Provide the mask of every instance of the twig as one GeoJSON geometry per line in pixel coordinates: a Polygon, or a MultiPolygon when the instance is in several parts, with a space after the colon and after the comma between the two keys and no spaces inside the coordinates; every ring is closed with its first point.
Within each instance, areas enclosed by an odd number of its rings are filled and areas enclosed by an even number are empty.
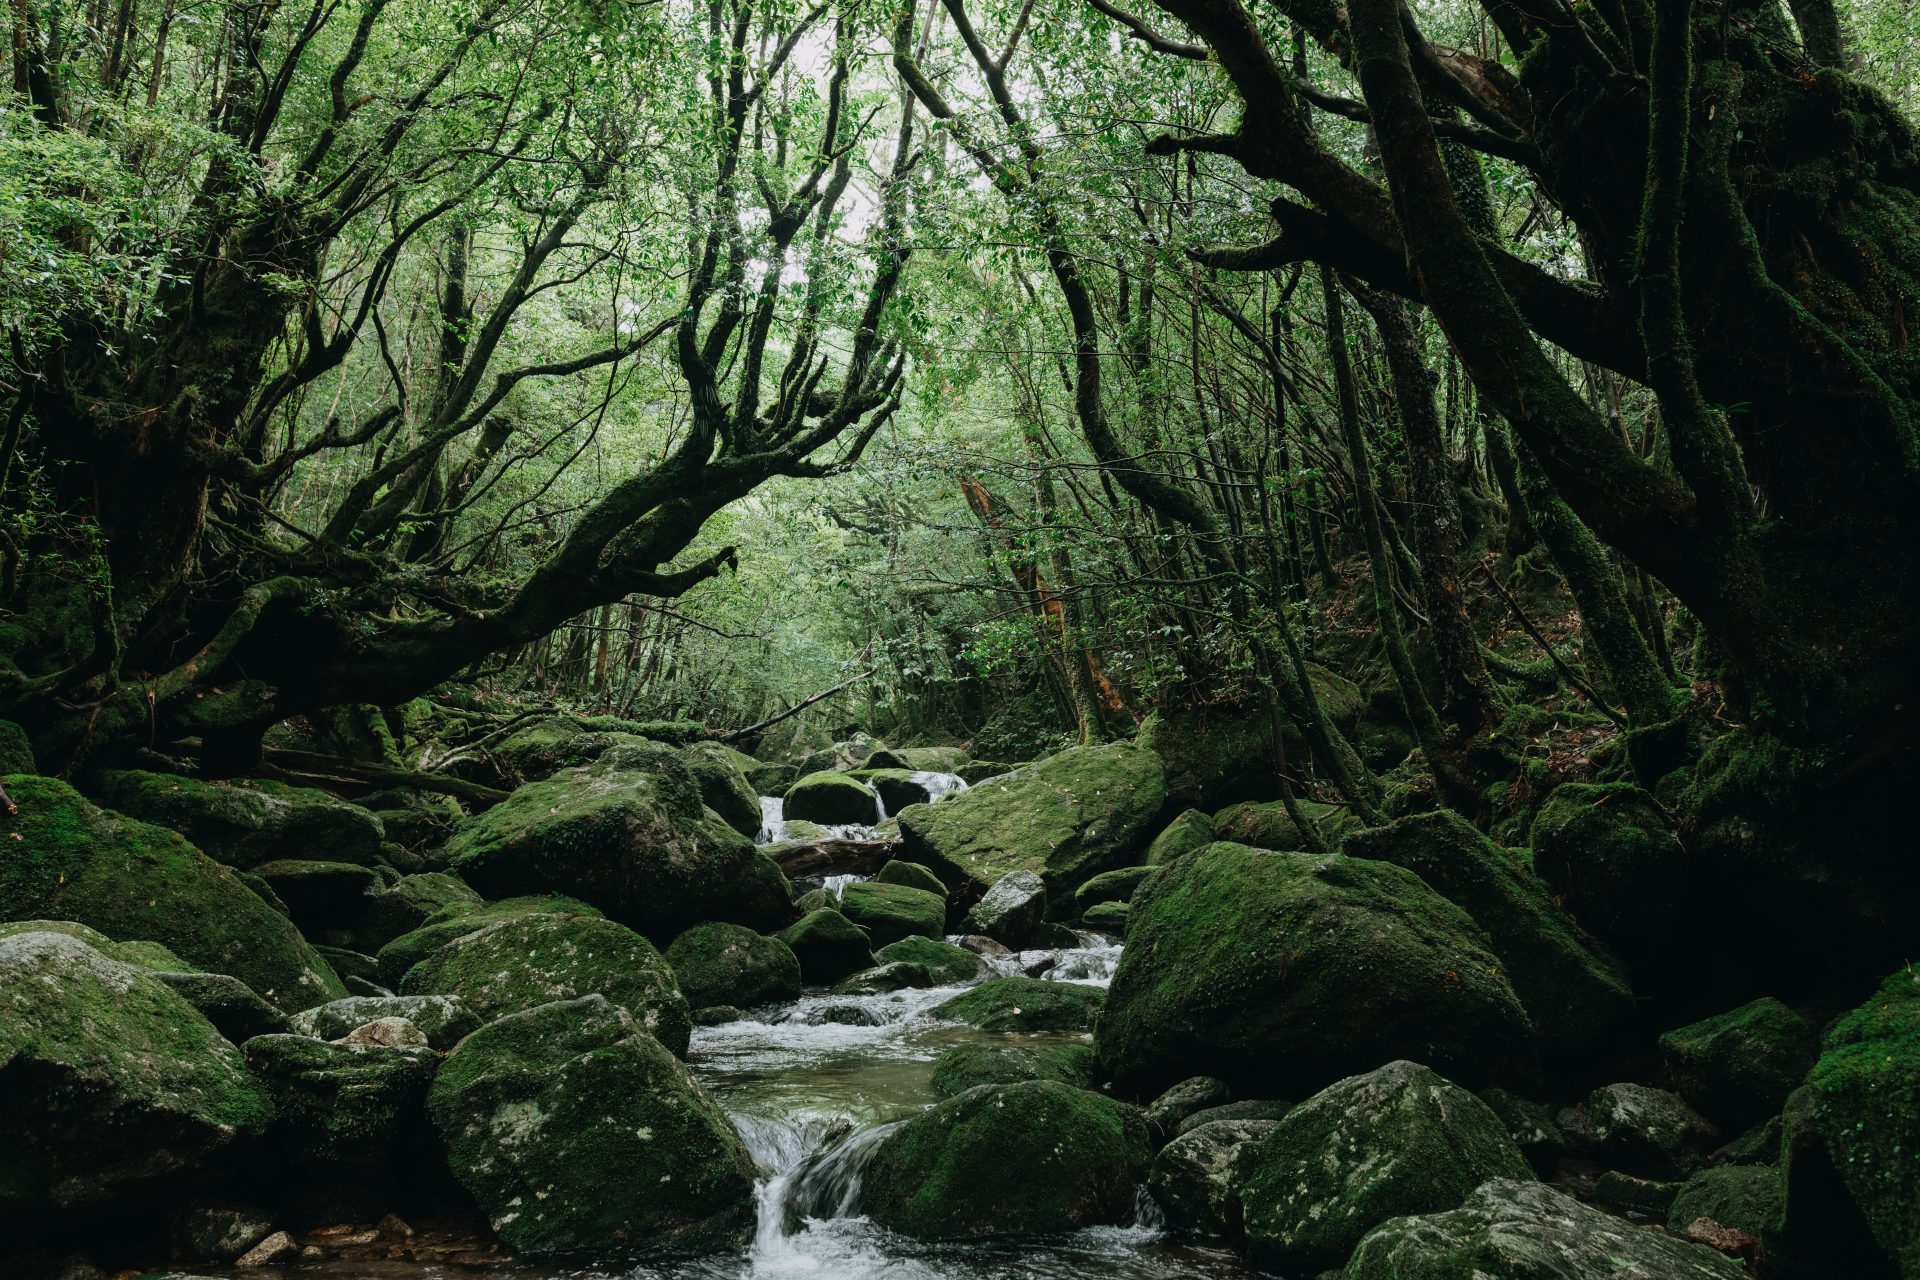
{"type": "Polygon", "coordinates": [[[812,695],[790,708],[746,727],[721,734],[713,735],[713,740],[724,743],[735,741],[762,731],[801,712],[814,704],[834,695],[875,674],[877,668],[869,668],[834,687],[812,695]]]}

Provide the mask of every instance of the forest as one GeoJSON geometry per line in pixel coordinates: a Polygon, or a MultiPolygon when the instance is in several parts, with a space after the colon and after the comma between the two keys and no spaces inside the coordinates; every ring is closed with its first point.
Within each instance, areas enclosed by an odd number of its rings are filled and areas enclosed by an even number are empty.
{"type": "Polygon", "coordinates": [[[28,1280],[1079,1280],[1920,1280],[1920,756],[1920,2],[1864,0],[11,0],[0,169],[0,1275],[28,1280]]]}

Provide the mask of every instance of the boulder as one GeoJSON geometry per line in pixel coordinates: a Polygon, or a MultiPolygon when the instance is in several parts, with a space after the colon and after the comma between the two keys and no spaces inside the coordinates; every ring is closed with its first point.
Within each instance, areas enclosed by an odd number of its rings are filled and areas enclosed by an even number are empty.
{"type": "Polygon", "coordinates": [[[685,1055],[691,1035],[690,1009],[667,962],[645,937],[613,921],[595,917],[539,914],[501,921],[446,945],[409,970],[401,985],[403,995],[444,994],[459,996],[484,1022],[549,1003],[598,994],[629,1012],[638,1024],[677,1055],[685,1055]]]}
{"type": "Polygon", "coordinates": [[[733,829],[703,805],[697,783],[680,756],[668,748],[651,745],[612,748],[587,767],[557,771],[551,778],[524,786],[486,812],[459,825],[445,847],[447,862],[474,888],[489,899],[551,892],[576,896],[663,945],[692,924],[717,919],[756,928],[779,927],[788,922],[791,896],[776,868],[770,877],[758,864],[751,840],[733,829]]]}
{"type": "Polygon", "coordinates": [[[1667,1079],[1698,1111],[1729,1131],[1741,1130],[1780,1112],[1790,1094],[1802,1083],[1818,1055],[1818,1038],[1797,1013],[1776,999],[1762,998],[1729,1012],[1667,1032],[1658,1040],[1667,1079]]]}
{"type": "Polygon", "coordinates": [[[952,1097],[978,1086],[1040,1080],[1053,1081],[1081,1088],[1091,1088],[1098,1065],[1090,1046],[1082,1044],[1021,1045],[1003,1044],[962,1044],[946,1049],[936,1060],[929,1084],[938,1097],[952,1097]]]}
{"type": "Polygon", "coordinates": [[[296,1034],[329,1041],[343,1038],[359,1027],[379,1019],[403,1019],[421,1031],[427,1044],[438,1051],[448,1051],[483,1024],[478,1015],[457,996],[436,994],[383,997],[352,997],[322,1005],[293,1016],[288,1029],[296,1034]]]}
{"type": "Polygon", "coordinates": [[[427,1047],[392,1048],[372,1043],[328,1042],[290,1033],[257,1037],[242,1047],[248,1066],[274,1102],[274,1117],[265,1146],[273,1166],[271,1186],[292,1217],[316,1224],[379,1216],[403,1196],[435,1178],[439,1147],[425,1121],[424,1102],[438,1059],[427,1047]]]}
{"type": "Polygon", "coordinates": [[[1782,1151],[1787,1190],[1785,1233],[1795,1257],[1817,1266],[1847,1267],[1852,1274],[1920,1275],[1920,1102],[1920,969],[1910,966],[1894,972],[1867,1002],[1835,1021],[1824,1034],[1820,1057],[1785,1109],[1782,1151]]]}
{"type": "Polygon", "coordinates": [[[1719,1143],[1719,1131],[1675,1094],[1635,1083],[1617,1083],[1594,1090],[1587,1103],[1594,1154],[1603,1163],[1625,1172],[1666,1179],[1683,1178],[1704,1164],[1707,1156],[1719,1143]]]}
{"type": "Polygon", "coordinates": [[[947,894],[947,888],[928,868],[912,863],[890,859],[872,878],[875,882],[907,886],[938,894],[944,899],[947,894]]]}
{"type": "Polygon", "coordinates": [[[802,981],[801,965],[792,949],[776,937],[763,936],[741,926],[715,922],[695,926],[678,936],[664,953],[685,998],[695,1008],[724,1004],[745,1007],[795,999],[799,995],[802,981]]]}
{"type": "Polygon", "coordinates": [[[363,906],[354,926],[355,945],[371,954],[395,938],[419,928],[435,915],[456,904],[478,906],[484,900],[456,875],[446,872],[425,872],[402,877],[398,882],[375,893],[363,906]]]}
{"type": "Polygon", "coordinates": [[[871,789],[879,798],[881,805],[887,813],[893,814],[911,805],[933,802],[941,780],[937,775],[904,769],[867,767],[848,775],[871,789]]]}
{"type": "Polygon", "coordinates": [[[389,987],[397,987],[409,969],[449,943],[501,921],[541,914],[576,915],[598,918],[601,912],[579,900],[558,895],[534,895],[481,904],[455,902],[438,911],[419,928],[399,936],[379,949],[376,959],[380,980],[389,987]]]}
{"type": "Polygon", "coordinates": [[[95,779],[95,793],[102,806],[177,833],[215,860],[243,870],[276,859],[319,860],[367,864],[379,857],[385,829],[374,813],[320,790],[266,780],[227,782],[204,781],[174,775],[131,770],[106,772],[95,779]]]}
{"type": "Polygon", "coordinates": [[[1117,869],[1097,875],[1080,886],[1074,894],[1075,904],[1083,914],[1092,907],[1108,903],[1127,903],[1137,888],[1155,869],[1149,865],[1117,869]]]}
{"type": "Polygon", "coordinates": [[[1100,1095],[1057,1082],[1037,1081],[974,1088],[933,1106],[895,1129],[878,1147],[861,1187],[861,1207],[878,1225],[911,1236],[930,1240],[989,1239],[1059,1232],[1130,1221],[1135,1213],[1135,1186],[1147,1173],[1149,1162],[1147,1127],[1137,1110],[1100,1095]]]}
{"type": "Polygon", "coordinates": [[[1778,1169],[1770,1166],[1735,1166],[1704,1169],[1687,1180],[1674,1198],[1667,1214],[1668,1230],[1684,1236],[1698,1219],[1705,1219],[1763,1242],[1778,1232],[1785,1206],[1785,1186],[1778,1169]]]}
{"type": "Polygon", "coordinates": [[[1236,1238],[1243,1234],[1243,1210],[1241,1200],[1242,1159],[1253,1143],[1270,1135],[1279,1125],[1274,1119],[1212,1122],[1178,1136],[1155,1156],[1148,1181],[1149,1191],[1165,1213],[1168,1224],[1178,1230],[1236,1238]]]}
{"type": "Polygon", "coordinates": [[[867,881],[848,884],[843,891],[839,903],[840,913],[866,931],[876,950],[910,935],[937,939],[943,938],[946,915],[946,899],[941,895],[906,886],[867,881]]]}
{"type": "Polygon", "coordinates": [[[594,996],[538,1007],[500,1019],[465,1039],[442,1064],[428,1096],[428,1110],[447,1148],[450,1166],[507,1246],[528,1255],[721,1249],[741,1241],[753,1218],[754,1165],[738,1135],[687,1068],[622,1008],[594,996]]]}
{"type": "Polygon", "coordinates": [[[996,880],[969,913],[964,924],[965,932],[990,937],[1015,950],[1037,946],[1048,903],[1048,887],[1037,872],[1026,870],[1015,870],[996,880]]]}
{"type": "Polygon", "coordinates": [[[1634,998],[1623,967],[1556,905],[1546,885],[1513,855],[1493,843],[1456,812],[1443,808],[1349,835],[1341,847],[1346,855],[1390,862],[1414,872],[1441,895],[1464,910],[1486,934],[1537,1031],[1543,1056],[1560,1060],[1582,1058],[1601,1049],[1634,1016],[1634,998]]]}
{"type": "Polygon", "coordinates": [[[1270,852],[1221,842],[1181,858],[1145,883],[1132,898],[1128,943],[1113,980],[1095,1042],[1121,1087],[1147,1092],[1196,1074],[1218,1076],[1239,1092],[1258,1096],[1297,1096],[1386,1060],[1417,1055],[1451,1076],[1479,1084],[1533,1076],[1532,1027],[1484,935],[1468,916],[1403,867],[1344,856],[1270,852]]]}
{"type": "Polygon", "coordinates": [[[811,912],[776,935],[794,954],[799,964],[803,982],[810,985],[831,985],[853,973],[874,966],[875,958],[867,934],[836,909],[822,908],[811,912]]]}
{"type": "Polygon", "coordinates": [[[1593,1181],[1594,1200],[1620,1210],[1638,1212],[1662,1218],[1666,1216],[1681,1187],[1680,1182],[1645,1178],[1610,1169],[1603,1172],[1593,1181]]]}
{"type": "Polygon", "coordinates": [[[1204,847],[1216,841],[1212,819],[1208,814],[1196,809],[1187,809],[1174,818],[1151,842],[1144,857],[1145,863],[1152,867],[1164,866],[1183,855],[1204,847]]]}
{"type": "Polygon", "coordinates": [[[491,749],[492,754],[514,781],[529,782],[542,780],[563,769],[580,767],[595,762],[611,748],[652,745],[648,739],[631,730],[636,727],[588,729],[580,718],[562,715],[536,720],[517,729],[491,749]]]}
{"type": "Polygon", "coordinates": [[[1456,1210],[1392,1220],[1368,1234],[1347,1262],[1342,1280],[1451,1280],[1476,1276],[1581,1280],[1743,1280],[1745,1268],[1707,1248],[1633,1225],[1535,1181],[1495,1180],[1475,1189],[1456,1210]]]}
{"type": "Polygon", "coordinates": [[[190,1205],[173,1219],[171,1234],[175,1259],[187,1262],[229,1263],[248,1252],[275,1230],[271,1216],[251,1206],[201,1202],[190,1205]]]}
{"type": "Polygon", "coordinates": [[[1534,1171],[1542,1177],[1550,1176],[1556,1170],[1565,1147],[1565,1139],[1548,1107],[1499,1087],[1480,1090],[1477,1096],[1500,1118],[1510,1137],[1534,1171]]]}
{"type": "Polygon", "coordinates": [[[1158,1133],[1171,1134],[1177,1131],[1181,1123],[1195,1113],[1205,1109],[1222,1106],[1229,1102],[1231,1094],[1226,1083],[1210,1077],[1196,1076],[1172,1086],[1155,1099],[1146,1109],[1147,1119],[1158,1133]]]}
{"type": "Polygon", "coordinates": [[[1125,938],[1131,916],[1131,904],[1126,902],[1105,902],[1096,904],[1083,913],[1081,923],[1085,928],[1116,937],[1125,938]]]}
{"type": "Polygon", "coordinates": [[[981,973],[980,959],[973,952],[946,942],[913,935],[888,945],[875,954],[882,963],[906,962],[918,964],[926,968],[935,985],[954,985],[971,982],[981,973]]]}
{"type": "Polygon", "coordinates": [[[751,839],[761,827],[761,812],[758,794],[744,772],[739,754],[718,741],[705,740],[687,744],[680,749],[680,756],[694,776],[704,804],[735,830],[751,839]]]}
{"type": "MultiPolygon", "coordinates": [[[[1314,844],[1299,828],[1283,802],[1278,800],[1234,804],[1220,811],[1211,820],[1216,839],[1276,851],[1299,851],[1311,849],[1314,844]]],[[[1330,839],[1337,837],[1341,827],[1347,825],[1345,811],[1330,805],[1298,800],[1299,806],[1324,837],[1330,839]]]]}
{"type": "Polygon", "coordinates": [[[1284,1100],[1264,1099],[1250,1099],[1202,1108],[1192,1113],[1178,1123],[1174,1131],[1175,1136],[1182,1136],[1209,1125],[1255,1121],[1276,1121],[1284,1118],[1294,1105],[1284,1100]]]}
{"type": "Polygon", "coordinates": [[[284,1032],[290,1029],[290,1019],[240,980],[228,974],[166,971],[154,973],[156,979],[182,997],[206,1018],[225,1039],[238,1046],[254,1036],[284,1032]]]}
{"type": "Polygon", "coordinates": [[[0,719],[0,777],[11,774],[32,774],[38,771],[30,741],[23,728],[14,721],[0,719]]]}
{"type": "Polygon", "coordinates": [[[287,859],[261,863],[252,868],[253,874],[264,880],[287,907],[291,918],[307,934],[350,925],[364,908],[371,895],[385,887],[379,875],[371,868],[351,863],[309,860],[287,859]]]}
{"type": "Polygon", "coordinates": [[[1309,1275],[1341,1265],[1368,1231],[1391,1218],[1454,1208],[1481,1183],[1496,1178],[1524,1179],[1532,1175],[1499,1118],[1477,1098],[1422,1065],[1402,1060],[1335,1083],[1294,1108],[1243,1154],[1240,1194],[1249,1251],[1258,1265],[1288,1274],[1309,1275]]]}
{"type": "Polygon", "coordinates": [[[1640,975],[1659,973],[1680,948],[1678,940],[1687,936],[1686,851],[1649,795],[1628,783],[1564,783],[1551,793],[1533,820],[1530,833],[1535,869],[1567,910],[1640,975]]]}
{"type": "Polygon", "coordinates": [[[291,924],[224,867],[172,832],[99,809],[62,782],[52,778],[16,777],[8,782],[18,812],[0,817],[8,854],[0,860],[0,916],[13,920],[43,918],[78,921],[113,939],[155,941],[198,968],[237,976],[275,1006],[289,1013],[346,994],[338,978],[291,924]]]}
{"type": "Polygon", "coordinates": [[[0,939],[0,1190],[0,1221],[93,1204],[164,1186],[210,1171],[236,1140],[260,1134],[271,1116],[271,1104],[246,1071],[239,1052],[193,1006],[144,969],[109,958],[73,935],[32,931],[0,939]]]}
{"type": "Polygon", "coordinates": [[[885,994],[908,989],[926,989],[936,985],[934,978],[925,966],[914,962],[895,961],[864,970],[849,976],[834,986],[833,993],[841,995],[868,995],[885,994]]]}
{"type": "Polygon", "coordinates": [[[784,814],[787,818],[809,821],[832,826],[857,824],[870,826],[882,816],[876,792],[859,779],[842,772],[824,770],[806,774],[789,787],[784,796],[784,814]]]}
{"type": "Polygon", "coordinates": [[[898,816],[909,857],[932,867],[945,883],[990,886],[1012,870],[1038,873],[1062,904],[1076,886],[1100,872],[1133,863],[1147,842],[1167,797],[1159,758],[1151,751],[1124,743],[1068,749],[1037,763],[984,782],[934,805],[909,807],[898,816]]]}
{"type": "Polygon", "coordinates": [[[74,921],[29,919],[0,923],[0,938],[26,933],[58,933],[77,938],[109,958],[154,972],[184,974],[198,971],[161,944],[140,940],[117,942],[89,926],[74,921]]]}
{"type": "Polygon", "coordinates": [[[1099,988],[1077,983],[1022,977],[995,978],[938,1004],[929,1012],[932,1018],[965,1023],[983,1030],[997,1032],[1090,1031],[1103,1003],[1104,992],[1099,988]]]}

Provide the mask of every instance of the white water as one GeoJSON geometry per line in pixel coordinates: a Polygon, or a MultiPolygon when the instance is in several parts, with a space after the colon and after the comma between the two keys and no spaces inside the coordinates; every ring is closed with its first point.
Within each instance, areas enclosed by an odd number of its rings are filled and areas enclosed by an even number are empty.
{"type": "MultiPolygon", "coordinates": [[[[885,801],[875,787],[862,783],[874,799],[876,813],[874,824],[814,824],[823,830],[825,840],[874,841],[883,838],[875,828],[890,817],[885,801]]],[[[760,799],[761,825],[755,843],[763,845],[787,839],[789,826],[784,816],[784,797],[763,795],[760,799]]],[[[928,803],[937,803],[948,796],[967,790],[969,784],[957,774],[921,771],[910,774],[910,780],[925,792],[928,803]]]]}

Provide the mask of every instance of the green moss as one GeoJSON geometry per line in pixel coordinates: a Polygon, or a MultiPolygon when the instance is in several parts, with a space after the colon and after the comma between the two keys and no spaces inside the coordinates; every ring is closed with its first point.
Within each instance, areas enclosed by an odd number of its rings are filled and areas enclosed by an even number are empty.
{"type": "Polygon", "coordinates": [[[1629,783],[1566,783],[1554,789],[1535,817],[1530,832],[1534,868],[1568,910],[1589,931],[1613,949],[1637,972],[1657,973],[1675,952],[1684,898],[1687,853],[1648,795],[1629,783]]]}
{"type": "Polygon", "coordinates": [[[932,1008],[930,1017],[966,1023],[983,1030],[1001,1032],[1090,1031],[1102,1005],[1104,993],[1098,988],[1078,983],[1006,976],[985,982],[932,1008]]]}
{"type": "Polygon", "coordinates": [[[888,993],[909,989],[926,989],[936,985],[931,974],[924,965],[908,961],[891,961],[853,974],[833,986],[833,993],[843,995],[871,995],[888,993]]]}
{"type": "Polygon", "coordinates": [[[1135,1186],[1147,1173],[1149,1155],[1147,1128],[1137,1109],[1062,1083],[1038,1081],[976,1088],[944,1101],[904,1124],[883,1142],[865,1176],[861,1205],[880,1226],[924,1239],[983,1239],[1065,1231],[1096,1224],[1128,1222],[1133,1217],[1135,1186]]]}
{"type": "Polygon", "coordinates": [[[462,937],[498,922],[538,914],[580,915],[599,918],[600,912],[586,903],[561,895],[530,895],[489,903],[450,901],[428,917],[420,927],[399,936],[380,948],[376,958],[383,983],[396,988],[411,968],[441,948],[462,937]]]}
{"type": "Polygon", "coordinates": [[[88,926],[70,921],[24,920],[0,924],[0,939],[23,933],[42,932],[61,933],[79,939],[109,958],[147,970],[161,972],[195,972],[194,967],[182,960],[167,948],[157,943],[142,941],[116,942],[88,926]]]}
{"type": "Polygon", "coordinates": [[[17,773],[36,773],[37,767],[31,744],[24,730],[14,721],[0,719],[0,776],[17,773]]]}
{"type": "Polygon", "coordinates": [[[448,943],[409,970],[401,985],[402,994],[446,994],[458,996],[486,1022],[544,1004],[598,994],[628,1011],[647,1031],[679,1056],[687,1051],[691,1028],[689,1007],[667,962],[644,937],[612,921],[588,916],[531,914],[493,924],[448,943]]]}
{"type": "Polygon", "coordinates": [[[1182,812],[1153,839],[1145,856],[1145,862],[1151,866],[1162,866],[1185,854],[1204,847],[1214,842],[1216,838],[1210,816],[1196,809],[1189,809],[1182,812]]]}
{"type": "Polygon", "coordinates": [[[1126,903],[1137,888],[1155,869],[1149,866],[1116,869],[1094,877],[1079,887],[1075,894],[1075,901],[1082,911],[1103,903],[1126,903]]]}
{"type": "Polygon", "coordinates": [[[1097,903],[1083,912],[1081,923],[1088,929],[1118,937],[1125,938],[1131,914],[1130,902],[1109,901],[1097,903]]]}
{"type": "Polygon", "coordinates": [[[828,825],[871,824],[879,819],[879,808],[875,792],[859,779],[844,772],[822,770],[806,774],[793,783],[785,793],[783,814],[794,818],[828,825]]]}
{"type": "Polygon", "coordinates": [[[947,888],[933,873],[923,866],[913,863],[891,860],[883,866],[873,878],[876,882],[901,885],[920,889],[946,897],[947,888]]]}
{"type": "Polygon", "coordinates": [[[212,782],[143,771],[119,771],[101,774],[96,781],[99,801],[108,808],[177,832],[216,860],[246,870],[268,860],[323,858],[333,861],[367,864],[378,858],[385,835],[383,824],[373,813],[319,790],[267,780],[212,782]]]}
{"type": "Polygon", "coordinates": [[[878,960],[884,963],[905,962],[919,964],[926,968],[935,985],[950,985],[972,981],[980,972],[980,958],[973,952],[943,941],[917,935],[901,939],[886,946],[876,953],[878,960]]]}
{"type": "Polygon", "coordinates": [[[592,763],[615,746],[645,748],[656,745],[639,734],[618,730],[591,731],[577,717],[555,716],[533,722],[517,730],[492,749],[492,754],[514,777],[527,782],[542,780],[563,769],[580,767],[592,763]]]}
{"type": "Polygon", "coordinates": [[[1658,1042],[1669,1081],[1692,1105],[1720,1125],[1731,1130],[1740,1130],[1779,1113],[1790,1093],[1800,1085],[1815,1060],[1818,1047],[1814,1033],[1797,1013],[1776,999],[1765,998],[1717,1016],[1667,1032],[1658,1042]]]}
{"type": "Polygon", "coordinates": [[[777,938],[763,936],[741,926],[722,923],[706,923],[683,932],[665,951],[665,958],[689,1004],[696,1009],[720,1004],[746,1007],[797,998],[800,992],[802,977],[800,962],[791,948],[777,938]]]}
{"type": "Polygon", "coordinates": [[[868,935],[836,909],[824,908],[810,912],[776,936],[795,953],[804,982],[814,985],[831,985],[852,974],[873,966],[875,959],[868,935]]]}
{"type": "Polygon", "coordinates": [[[943,935],[946,916],[945,896],[908,886],[868,881],[848,884],[842,893],[839,910],[850,920],[867,931],[876,949],[910,936],[940,939],[943,935]]]}
{"type": "Polygon", "coordinates": [[[0,820],[8,855],[0,861],[0,914],[9,919],[46,918],[79,921],[115,940],[156,942],[192,965],[237,976],[280,1009],[293,1011],[347,994],[336,975],[290,924],[223,867],[173,833],[99,809],[61,781],[16,774],[5,781],[19,812],[0,820]]]}
{"type": "Polygon", "coordinates": [[[402,935],[420,927],[441,910],[460,903],[468,907],[478,906],[483,900],[456,875],[446,872],[424,872],[402,877],[399,881],[375,894],[358,915],[353,926],[356,946],[370,954],[402,935]]]}
{"type": "Polygon", "coordinates": [[[736,759],[740,754],[720,743],[702,740],[689,743],[681,748],[681,756],[696,780],[703,802],[735,830],[751,838],[757,834],[762,820],[758,795],[736,759]]]}
{"type": "Polygon", "coordinates": [[[968,753],[959,747],[943,746],[880,748],[871,753],[865,763],[869,769],[885,769],[918,772],[956,773],[970,762],[968,753]]]}
{"type": "Polygon", "coordinates": [[[1768,1166],[1734,1166],[1708,1169],[1694,1175],[1680,1188],[1667,1215],[1668,1229],[1682,1235],[1693,1222],[1702,1217],[1763,1240],[1777,1232],[1785,1205],[1784,1185],[1778,1169],[1768,1166]]]}
{"type": "Polygon", "coordinates": [[[1079,1088],[1091,1088],[1098,1065],[1090,1045],[1078,1044],[1026,1046],[1013,1045],[961,1044],[945,1050],[936,1060],[929,1087],[941,1098],[952,1097],[978,1086],[1033,1081],[1053,1081],[1079,1088]]]}
{"type": "MultiPolygon", "coordinates": [[[[1313,844],[1299,829],[1281,801],[1243,802],[1230,806],[1214,816],[1212,824],[1216,839],[1277,851],[1299,851],[1311,849],[1313,844]]],[[[1335,842],[1343,831],[1351,829],[1355,824],[1346,811],[1335,806],[1302,800],[1299,806],[1325,839],[1335,842]]]]}

